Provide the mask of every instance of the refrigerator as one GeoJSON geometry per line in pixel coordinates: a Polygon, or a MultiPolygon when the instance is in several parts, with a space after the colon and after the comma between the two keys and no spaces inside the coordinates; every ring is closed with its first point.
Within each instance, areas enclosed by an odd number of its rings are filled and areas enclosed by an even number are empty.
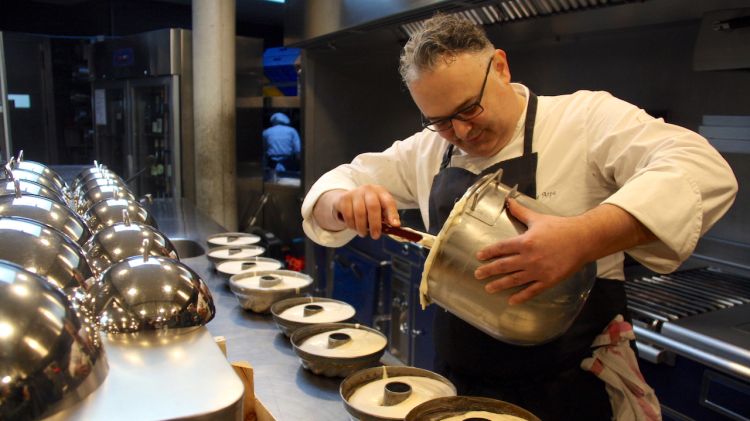
{"type": "Polygon", "coordinates": [[[136,195],[151,194],[155,197],[183,197],[183,180],[192,175],[193,168],[192,139],[192,61],[190,32],[182,29],[164,29],[135,35],[103,40],[92,44],[92,104],[95,132],[94,150],[97,160],[127,180],[130,187],[136,195]]]}

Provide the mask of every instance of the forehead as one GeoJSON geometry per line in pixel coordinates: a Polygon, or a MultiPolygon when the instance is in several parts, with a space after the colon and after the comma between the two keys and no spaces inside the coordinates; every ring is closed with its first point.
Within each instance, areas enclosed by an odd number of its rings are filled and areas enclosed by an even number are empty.
{"type": "Polygon", "coordinates": [[[443,59],[438,59],[436,63],[430,70],[421,70],[407,86],[416,105],[425,116],[432,117],[449,115],[456,111],[459,107],[476,98],[479,93],[489,58],[488,54],[472,53],[465,53],[443,59]]]}

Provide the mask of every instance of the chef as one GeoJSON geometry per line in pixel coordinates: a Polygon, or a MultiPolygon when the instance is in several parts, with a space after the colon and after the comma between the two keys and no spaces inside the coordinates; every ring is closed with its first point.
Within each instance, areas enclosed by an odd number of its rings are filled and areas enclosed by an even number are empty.
{"type": "Polygon", "coordinates": [[[484,396],[516,403],[545,420],[607,420],[613,417],[604,382],[579,366],[583,359],[591,356],[591,342],[617,314],[627,315],[623,268],[624,252],[651,269],[663,273],[673,271],[692,253],[697,241],[732,205],[738,182],[724,159],[699,134],[652,117],[637,107],[603,92],[582,91],[560,96],[537,96],[526,86],[512,82],[506,53],[492,45],[481,28],[455,16],[435,15],[404,45],[400,60],[400,74],[422,116],[423,130],[378,153],[365,153],[323,175],[309,190],[302,206],[304,232],[313,240],[330,248],[344,245],[355,235],[380,238],[383,220],[399,227],[398,208],[418,208],[429,232],[437,234],[458,199],[481,176],[503,168],[502,182],[542,202],[561,216],[538,214],[510,199],[507,205],[511,214],[529,228],[522,235],[501,240],[479,251],[475,257],[484,263],[474,272],[477,280],[492,278],[485,286],[487,294],[522,285],[526,287],[509,298],[510,304],[522,303],[570,276],[588,262],[597,262],[597,279],[586,304],[571,328],[560,338],[539,346],[521,347],[499,342],[446,311],[435,312],[436,369],[456,384],[459,394],[484,396]]]}

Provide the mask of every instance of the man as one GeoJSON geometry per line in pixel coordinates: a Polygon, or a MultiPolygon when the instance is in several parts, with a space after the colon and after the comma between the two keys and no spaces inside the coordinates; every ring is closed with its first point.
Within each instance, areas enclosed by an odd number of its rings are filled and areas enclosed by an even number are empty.
{"type": "Polygon", "coordinates": [[[382,219],[397,227],[400,223],[396,208],[418,208],[429,231],[437,234],[457,199],[482,175],[503,167],[503,181],[545,204],[562,216],[539,215],[510,199],[509,212],[529,228],[522,235],[495,243],[479,251],[476,258],[483,262],[474,275],[480,280],[490,278],[485,288],[489,294],[519,285],[527,287],[509,298],[511,303],[521,303],[564,280],[588,262],[597,262],[597,281],[580,315],[566,334],[548,344],[523,348],[499,342],[445,311],[435,312],[436,369],[454,382],[460,394],[488,396],[518,404],[545,420],[607,420],[613,416],[603,381],[580,368],[580,361],[591,355],[591,342],[617,314],[626,315],[623,267],[623,250],[654,271],[671,272],[692,253],[697,241],[730,207],[738,188],[734,176],[723,158],[698,134],[651,117],[641,110],[604,92],[581,91],[570,95],[537,98],[527,87],[512,82],[506,54],[492,46],[481,28],[456,17],[437,15],[406,43],[401,56],[400,73],[423,117],[423,130],[379,153],[366,153],[324,175],[312,186],[302,206],[305,233],[314,241],[329,246],[342,246],[356,234],[378,238],[382,232],[382,219]]]}
{"type": "Polygon", "coordinates": [[[274,173],[299,170],[299,157],[301,149],[301,144],[299,135],[296,129],[290,126],[290,120],[286,114],[278,112],[272,115],[270,119],[272,126],[263,131],[263,137],[265,149],[267,168],[274,173]]]}

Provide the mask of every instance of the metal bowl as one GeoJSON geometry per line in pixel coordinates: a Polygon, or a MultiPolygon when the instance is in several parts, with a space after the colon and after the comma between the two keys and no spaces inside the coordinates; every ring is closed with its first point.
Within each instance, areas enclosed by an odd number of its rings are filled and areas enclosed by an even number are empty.
{"type": "Polygon", "coordinates": [[[518,236],[528,229],[511,215],[505,206],[506,198],[513,198],[526,207],[540,213],[555,214],[545,205],[500,182],[502,169],[478,179],[454,206],[450,216],[441,229],[426,260],[420,291],[426,299],[437,304],[478,329],[498,340],[516,345],[529,346],[552,341],[567,331],[583,307],[595,280],[596,264],[588,264],[565,280],[545,290],[530,300],[518,305],[508,305],[508,297],[527,286],[523,285],[488,295],[484,287],[491,279],[477,281],[474,275],[475,271],[482,263],[474,257],[480,249],[499,240],[518,236]]]}
{"type": "Polygon", "coordinates": [[[127,220],[122,223],[118,223],[104,228],[98,232],[83,246],[83,250],[93,271],[99,275],[112,265],[126,258],[134,256],[143,256],[144,250],[143,240],[149,241],[148,251],[151,256],[160,256],[179,260],[179,256],[172,242],[164,234],[152,227],[144,224],[127,220]]]}
{"type": "Polygon", "coordinates": [[[82,214],[86,212],[97,203],[103,200],[112,199],[123,199],[137,201],[135,196],[128,190],[116,185],[104,185],[95,187],[83,193],[75,198],[75,209],[77,213],[82,214]]]}
{"type": "Polygon", "coordinates": [[[240,260],[227,260],[220,262],[216,265],[216,271],[225,275],[230,276],[245,272],[264,270],[278,270],[282,268],[282,263],[279,261],[274,259],[263,257],[251,257],[240,260]]]}
{"type": "Polygon", "coordinates": [[[258,256],[265,252],[265,248],[255,245],[246,245],[244,246],[224,246],[211,248],[206,254],[209,260],[215,265],[217,265],[222,262],[230,260],[246,260],[250,258],[258,256]]]}
{"type": "Polygon", "coordinates": [[[126,210],[131,221],[145,224],[158,229],[156,222],[149,212],[141,205],[135,201],[123,199],[108,199],[96,203],[82,216],[93,233],[96,233],[109,226],[126,221],[122,211],[126,210]]]}
{"type": "Polygon", "coordinates": [[[107,360],[96,331],[86,322],[77,317],[64,294],[40,276],[7,261],[0,261],[0,356],[0,372],[2,376],[0,407],[0,419],[38,419],[50,416],[81,401],[102,383],[108,372],[107,360]]]}
{"type": "Polygon", "coordinates": [[[439,421],[451,417],[456,417],[464,415],[468,412],[479,411],[500,415],[511,415],[529,421],[540,421],[540,419],[528,411],[516,405],[502,401],[483,397],[454,396],[437,398],[423,403],[413,408],[405,417],[405,421],[439,421]]]}
{"type": "Polygon", "coordinates": [[[52,181],[57,186],[57,190],[64,192],[68,190],[68,186],[60,175],[56,172],[45,165],[38,162],[21,160],[14,160],[11,164],[12,168],[29,171],[39,174],[52,181]]]}
{"type": "Polygon", "coordinates": [[[230,289],[237,297],[242,308],[258,313],[268,312],[272,304],[284,299],[301,295],[310,290],[313,281],[311,277],[303,273],[286,270],[273,270],[269,271],[253,271],[240,273],[231,277],[229,281],[230,289]]]}
{"type": "MultiPolygon", "coordinates": [[[[353,373],[341,382],[339,389],[340,395],[344,403],[345,408],[350,415],[356,420],[365,421],[402,420],[408,412],[406,408],[404,413],[396,417],[378,416],[361,411],[350,404],[350,399],[355,392],[362,387],[372,382],[380,380],[386,377],[397,382],[398,377],[408,376],[415,377],[423,377],[437,381],[446,385],[448,390],[453,390],[449,396],[455,396],[456,392],[455,386],[446,378],[436,373],[426,370],[414,367],[404,366],[383,366],[379,367],[369,368],[353,373]]],[[[383,400],[398,396],[387,396],[389,393],[384,389],[383,394],[383,400]]]]}
{"type": "Polygon", "coordinates": [[[43,277],[49,282],[70,296],[80,288],[86,289],[93,274],[79,245],[60,232],[38,222],[26,219],[13,217],[0,217],[0,259],[8,260],[26,269],[43,277]]]}
{"type": "Polygon", "coordinates": [[[78,244],[82,245],[91,237],[91,233],[88,227],[81,217],[68,207],[58,202],[41,196],[25,195],[19,196],[0,196],[0,217],[5,216],[20,217],[33,220],[55,229],[59,231],[78,244]]]}
{"type": "Polygon", "coordinates": [[[207,237],[207,243],[209,247],[234,246],[242,246],[254,244],[260,242],[260,237],[254,234],[239,232],[226,232],[222,233],[216,234],[207,237]]]}
{"type": "Polygon", "coordinates": [[[296,297],[282,300],[275,303],[270,307],[270,311],[276,324],[283,333],[288,337],[292,335],[297,329],[314,324],[325,323],[338,323],[347,322],[355,316],[356,311],[352,306],[345,302],[333,299],[321,297],[296,297]],[[346,316],[332,317],[325,317],[321,322],[321,316],[325,316],[325,303],[332,303],[347,306],[351,309],[351,314],[346,316]],[[291,320],[283,315],[284,311],[304,304],[303,317],[308,318],[308,321],[291,320]]]}
{"type": "Polygon", "coordinates": [[[0,196],[16,196],[16,192],[18,191],[22,194],[27,194],[45,197],[67,206],[68,204],[65,198],[57,191],[35,182],[24,180],[2,180],[0,183],[0,196]]]}
{"type": "MultiPolygon", "coordinates": [[[[384,353],[387,346],[387,338],[379,331],[363,325],[346,323],[324,323],[311,325],[299,328],[291,335],[290,339],[295,353],[299,356],[302,366],[316,374],[331,377],[345,377],[359,370],[376,365],[384,353]],[[363,330],[381,336],[385,341],[383,347],[377,351],[369,354],[352,357],[331,357],[309,353],[299,347],[311,336],[345,328],[363,330]]],[[[334,347],[336,338],[329,338],[330,341],[334,341],[334,347]]]]}
{"type": "Polygon", "coordinates": [[[178,332],[190,327],[202,326],[212,320],[215,314],[215,308],[210,290],[200,277],[192,269],[178,261],[163,257],[151,257],[147,255],[127,258],[109,267],[89,290],[90,304],[101,330],[110,333],[129,333],[147,330],[162,330],[166,333],[173,329],[178,332]]]}

